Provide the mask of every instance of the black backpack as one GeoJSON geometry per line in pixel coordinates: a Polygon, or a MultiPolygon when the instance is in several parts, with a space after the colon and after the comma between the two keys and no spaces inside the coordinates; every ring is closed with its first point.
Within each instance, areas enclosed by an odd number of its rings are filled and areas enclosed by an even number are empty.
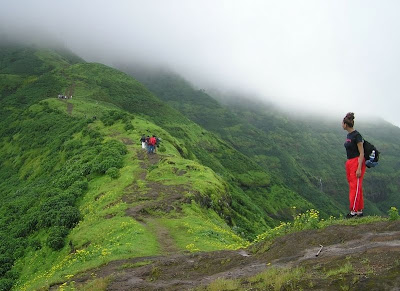
{"type": "Polygon", "coordinates": [[[373,167],[376,165],[379,160],[379,156],[380,152],[378,151],[374,145],[365,140],[364,141],[363,145],[364,149],[364,154],[365,160],[370,162],[369,163],[367,162],[366,164],[368,168],[373,167]],[[371,161],[370,160],[370,156],[373,150],[375,151],[375,157],[373,161],[371,161]]]}

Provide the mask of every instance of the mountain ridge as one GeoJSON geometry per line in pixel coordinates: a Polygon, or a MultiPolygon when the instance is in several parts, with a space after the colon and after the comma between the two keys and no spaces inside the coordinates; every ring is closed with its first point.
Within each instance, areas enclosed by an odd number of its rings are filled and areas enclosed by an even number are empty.
{"type": "MultiPolygon", "coordinates": [[[[259,101],[252,101],[240,96],[234,98],[224,97],[212,97],[203,90],[196,89],[181,77],[171,72],[159,72],[155,70],[148,72],[138,71],[123,64],[121,68],[143,82],[155,94],[179,110],[190,119],[198,123],[218,135],[232,145],[235,149],[261,164],[265,170],[273,173],[276,179],[281,179],[285,185],[294,185],[289,188],[310,200],[314,195],[322,199],[327,191],[327,197],[332,197],[344,212],[347,208],[347,196],[342,194],[347,192],[347,184],[343,169],[345,158],[343,146],[345,135],[340,125],[340,119],[337,123],[331,119],[325,119],[321,116],[312,115],[307,118],[290,115],[281,111],[273,106],[259,101]],[[322,187],[326,191],[317,191],[322,187]],[[336,190],[341,189],[341,194],[336,190]],[[299,182],[295,182],[301,176],[299,182]],[[276,169],[272,167],[281,167],[276,169]]],[[[399,190],[397,181],[399,173],[398,157],[400,129],[387,122],[376,122],[375,118],[371,120],[358,120],[356,126],[366,139],[372,142],[384,153],[381,165],[373,171],[369,170],[366,175],[365,184],[367,203],[366,209],[372,214],[383,214],[390,206],[384,203],[379,209],[374,205],[382,194],[381,200],[385,200],[385,195],[381,192],[383,186],[386,193],[392,193],[393,205],[398,205],[399,201],[395,195],[399,190]],[[367,202],[369,196],[374,198],[374,203],[367,202]],[[398,190],[391,190],[385,185],[389,185],[398,190]]],[[[329,199],[318,205],[318,209],[322,211],[329,205],[329,199]]],[[[336,211],[334,206],[328,213],[332,214],[336,211]]]]}
{"type": "Polygon", "coordinates": [[[94,267],[105,262],[126,256],[140,256],[166,251],[153,230],[163,229],[176,244],[176,249],[192,251],[236,248],[248,244],[246,237],[253,237],[279,222],[264,213],[277,213],[281,206],[276,202],[261,210],[252,197],[245,194],[238,185],[257,188],[268,187],[272,197],[258,197],[257,203],[273,202],[281,191],[289,193],[287,208],[297,199],[299,207],[308,208],[309,204],[281,186],[271,184],[267,174],[256,170],[257,166],[231,147],[161,102],[137,81],[120,72],[100,64],[75,63],[66,61],[52,53],[46,58],[46,52],[17,48],[15,60],[9,58],[11,51],[1,51],[3,57],[10,61],[2,62],[0,72],[6,79],[15,78],[17,82],[0,88],[1,96],[1,178],[0,188],[2,200],[0,226],[2,240],[0,246],[2,252],[1,287],[7,290],[14,284],[22,288],[38,288],[47,282],[61,280],[71,272],[94,267]],[[157,163],[141,166],[148,158],[141,158],[139,139],[142,133],[161,135],[163,140],[157,154],[160,158],[157,163]],[[21,72],[13,69],[17,61],[23,64],[25,56],[45,69],[31,69],[21,72]],[[149,242],[134,253],[131,246],[138,241],[128,242],[128,233],[144,238],[149,242]],[[154,217],[149,223],[140,224],[142,218],[154,217]],[[64,92],[70,99],[56,98],[64,92]],[[169,188],[169,184],[178,186],[188,184],[182,188],[169,188]],[[203,165],[199,161],[213,166],[217,171],[203,165]],[[169,208],[162,206],[166,200],[171,204],[169,208]],[[112,220],[115,230],[108,230],[112,220]],[[254,175],[248,174],[249,167],[254,175]],[[52,64],[45,63],[50,59],[52,64]]]}
{"type": "MultiPolygon", "coordinates": [[[[38,289],[59,282],[65,282],[77,274],[117,260],[173,253],[197,252],[244,248],[259,235],[280,226],[281,221],[292,221],[293,217],[324,202],[307,200],[314,193],[322,194],[307,185],[303,188],[287,187],[285,183],[293,178],[298,179],[298,186],[314,175],[301,168],[295,168],[291,175],[281,176],[282,159],[295,166],[299,157],[287,153],[275,158],[279,144],[262,143],[269,152],[264,158],[265,165],[253,159],[253,152],[248,152],[253,139],[240,142],[243,131],[232,110],[220,105],[217,110],[225,114],[220,124],[226,125],[222,131],[217,131],[219,119],[211,113],[210,120],[204,120],[208,109],[216,104],[211,97],[205,101],[208,105],[204,107],[202,98],[191,98],[199,103],[190,107],[183,98],[181,105],[197,114],[197,123],[167,102],[163,102],[144,85],[126,74],[101,64],[87,63],[75,56],[61,57],[54,51],[23,48],[0,49],[0,138],[0,192],[3,202],[0,208],[0,248],[1,252],[0,289],[38,289]],[[143,133],[162,136],[162,142],[155,155],[145,153],[138,140],[143,133]],[[66,94],[71,99],[58,99],[59,94],[66,94]],[[231,138],[226,136],[230,128],[231,138]],[[276,169],[270,167],[274,162],[276,169]]],[[[243,124],[244,132],[263,133],[263,115],[258,121],[250,111],[244,117],[251,119],[256,125],[243,124]]],[[[340,212],[341,205],[325,195],[331,209],[320,211],[324,217],[340,212]]],[[[289,121],[281,116],[274,121],[278,129],[289,121]]],[[[392,156],[396,156],[395,148],[388,143],[392,156]]],[[[296,133],[296,129],[282,127],[289,133],[296,133]]],[[[205,92],[198,91],[196,96],[204,97],[205,92]]],[[[286,140],[274,133],[275,140],[286,140]]],[[[191,87],[181,97],[193,92],[191,87]]]]}

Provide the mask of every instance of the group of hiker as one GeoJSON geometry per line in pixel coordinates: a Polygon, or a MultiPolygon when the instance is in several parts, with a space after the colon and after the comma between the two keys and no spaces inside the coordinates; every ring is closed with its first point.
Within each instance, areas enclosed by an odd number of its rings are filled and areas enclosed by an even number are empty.
{"type": "Polygon", "coordinates": [[[70,96],[68,96],[60,94],[58,95],[58,99],[72,99],[72,95],[70,96]]]}
{"type": "Polygon", "coordinates": [[[147,153],[156,153],[156,150],[159,145],[161,141],[161,138],[156,137],[158,136],[152,135],[151,137],[148,135],[143,134],[140,140],[140,141],[142,144],[142,149],[147,150],[147,153]]]}

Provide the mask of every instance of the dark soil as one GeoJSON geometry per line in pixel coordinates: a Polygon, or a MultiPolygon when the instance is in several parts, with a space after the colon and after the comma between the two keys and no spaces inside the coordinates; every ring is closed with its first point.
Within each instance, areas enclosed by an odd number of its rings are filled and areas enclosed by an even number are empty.
{"type": "Polygon", "coordinates": [[[133,145],[133,141],[131,139],[127,138],[121,138],[122,142],[126,145],[133,145]]]}
{"type": "Polygon", "coordinates": [[[206,286],[218,278],[233,279],[242,279],[243,290],[259,290],[250,288],[246,279],[272,267],[281,268],[291,268],[299,266],[305,267],[309,276],[306,282],[299,282],[300,286],[284,289],[288,290],[297,290],[301,288],[305,290],[356,290],[360,289],[379,290],[399,290],[400,284],[400,221],[375,223],[356,226],[331,226],[321,230],[312,230],[295,233],[279,238],[270,243],[261,243],[246,250],[230,251],[221,251],[191,254],[175,253],[173,241],[168,239],[168,233],[163,230],[162,226],[155,224],[150,218],[147,222],[155,228],[159,228],[158,232],[166,253],[173,253],[165,256],[138,258],[111,262],[107,265],[78,276],[74,278],[77,287],[91,280],[94,273],[97,278],[109,277],[111,280],[107,290],[189,290],[199,286],[206,286]],[[342,266],[349,261],[353,267],[352,273],[334,277],[326,277],[326,271],[342,266]],[[151,262],[142,267],[125,267],[141,261],[151,262]],[[318,256],[315,255],[323,246],[318,256]]]}
{"type": "Polygon", "coordinates": [[[139,190],[138,186],[135,183],[125,189],[126,194],[123,196],[122,200],[133,207],[129,207],[126,211],[126,214],[137,220],[142,221],[147,217],[150,217],[152,212],[160,211],[168,213],[174,210],[178,212],[181,211],[180,204],[184,203],[186,199],[184,195],[188,189],[180,185],[174,186],[164,185],[160,183],[146,181],[147,174],[147,170],[149,167],[158,163],[160,159],[159,154],[147,154],[144,150],[140,150],[137,155],[142,171],[139,175],[138,179],[144,181],[146,185],[145,189],[139,190]]]}

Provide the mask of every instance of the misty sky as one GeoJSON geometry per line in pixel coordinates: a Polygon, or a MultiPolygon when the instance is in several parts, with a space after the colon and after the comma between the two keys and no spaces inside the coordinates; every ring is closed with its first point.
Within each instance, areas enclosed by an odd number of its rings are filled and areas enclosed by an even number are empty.
{"type": "Polygon", "coordinates": [[[354,111],[357,117],[371,112],[399,126],[400,89],[400,1],[336,0],[275,1],[161,0],[134,1],[130,0],[97,1],[57,0],[0,0],[0,33],[6,33],[23,38],[43,41],[54,38],[87,60],[107,63],[140,61],[154,65],[167,66],[201,88],[215,87],[223,90],[245,92],[276,102],[286,108],[318,110],[327,114],[338,113],[343,117],[347,111],[354,111]]]}

